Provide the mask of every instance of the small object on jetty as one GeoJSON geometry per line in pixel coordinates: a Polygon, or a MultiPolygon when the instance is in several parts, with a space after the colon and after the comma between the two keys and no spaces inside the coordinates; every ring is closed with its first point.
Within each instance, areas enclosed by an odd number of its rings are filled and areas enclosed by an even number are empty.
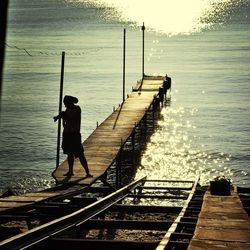
{"type": "Polygon", "coordinates": [[[211,195],[229,196],[231,193],[231,180],[226,178],[225,176],[218,176],[212,181],[210,181],[210,191],[211,195]]]}

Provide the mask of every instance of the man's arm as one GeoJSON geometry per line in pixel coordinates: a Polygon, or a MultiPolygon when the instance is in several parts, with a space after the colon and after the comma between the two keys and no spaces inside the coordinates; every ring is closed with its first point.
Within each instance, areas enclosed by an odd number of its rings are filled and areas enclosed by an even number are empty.
{"type": "Polygon", "coordinates": [[[63,112],[60,112],[58,116],[53,117],[55,123],[58,119],[59,119],[63,118],[65,113],[65,111],[61,111],[63,112]]]}

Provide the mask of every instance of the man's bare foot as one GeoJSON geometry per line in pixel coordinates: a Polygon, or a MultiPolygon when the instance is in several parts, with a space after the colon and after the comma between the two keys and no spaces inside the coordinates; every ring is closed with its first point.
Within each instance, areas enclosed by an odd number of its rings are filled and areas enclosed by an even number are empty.
{"type": "Polygon", "coordinates": [[[65,175],[64,173],[64,176],[73,176],[74,175],[73,172],[68,171],[65,175]]]}

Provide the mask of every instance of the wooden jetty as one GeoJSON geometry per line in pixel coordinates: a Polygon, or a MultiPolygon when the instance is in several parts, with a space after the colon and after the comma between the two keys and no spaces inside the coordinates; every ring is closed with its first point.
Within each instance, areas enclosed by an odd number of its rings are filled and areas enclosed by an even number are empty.
{"type": "Polygon", "coordinates": [[[171,84],[171,78],[161,76],[155,77],[144,77],[143,81],[139,81],[131,93],[127,98],[87,139],[84,143],[85,153],[91,172],[94,176],[93,178],[84,178],[84,172],[78,161],[75,161],[74,174],[71,178],[65,177],[64,174],[68,168],[66,159],[53,173],[57,183],[57,187],[38,192],[30,193],[18,196],[14,195],[0,198],[0,213],[4,222],[17,218],[20,219],[27,217],[28,221],[30,216],[26,216],[27,211],[37,206],[42,206],[52,201],[62,201],[67,198],[85,192],[94,183],[99,180],[108,185],[107,178],[107,171],[112,167],[116,168],[116,189],[122,184],[120,175],[122,170],[123,162],[125,158],[123,153],[126,153],[126,165],[130,159],[130,164],[134,166],[137,162],[142,146],[145,145],[146,138],[153,131],[158,114],[160,110],[160,103],[163,103],[165,95],[171,84]],[[24,212],[25,216],[19,214],[24,212]]]}
{"type": "Polygon", "coordinates": [[[207,249],[211,250],[222,249],[250,249],[250,219],[243,206],[236,189],[229,196],[223,196],[211,195],[209,191],[206,192],[200,215],[199,216],[196,229],[194,233],[194,236],[189,246],[188,250],[198,250],[207,249]]]}
{"type": "MultiPolygon", "coordinates": [[[[71,177],[65,177],[64,175],[68,169],[67,159],[54,171],[53,176],[56,179],[57,183],[69,182],[73,181],[84,185],[88,185],[99,179],[105,180],[105,174],[110,167],[115,164],[119,171],[121,158],[120,151],[129,140],[131,143],[131,152],[133,151],[131,158],[134,157],[133,153],[135,153],[135,145],[138,141],[135,133],[140,132],[140,135],[147,133],[148,120],[152,121],[152,127],[157,117],[158,108],[171,84],[171,79],[168,77],[157,76],[159,77],[144,77],[143,82],[140,81],[135,87],[132,92],[127,98],[105,121],[101,123],[87,139],[83,143],[85,155],[88,162],[90,171],[94,177],[92,178],[84,178],[85,173],[79,161],[76,160],[74,164],[74,175],[71,177]]],[[[117,183],[119,183],[119,173],[117,176],[117,183]]]]}
{"type": "Polygon", "coordinates": [[[85,173],[78,160],[75,161],[74,168],[74,175],[70,178],[64,176],[68,168],[67,159],[51,174],[56,180],[57,185],[62,185],[64,187],[51,190],[44,190],[40,192],[31,193],[19,196],[13,196],[0,198],[0,213],[9,210],[17,209],[32,206],[34,204],[49,200],[53,198],[69,196],[73,194],[81,193],[85,187],[91,185],[100,179],[107,184],[107,172],[111,166],[116,167],[116,188],[122,184],[120,175],[123,162],[122,156],[124,151],[129,149],[130,155],[125,158],[130,158],[132,166],[136,164],[136,158],[140,153],[141,148],[146,142],[145,137],[149,135],[153,130],[160,108],[160,103],[163,103],[167,91],[171,85],[171,79],[168,77],[159,76],[157,77],[145,77],[143,81],[139,81],[132,92],[122,104],[88,137],[84,143],[85,154],[88,161],[90,171],[95,176],[92,178],[84,178],[85,173]]]}

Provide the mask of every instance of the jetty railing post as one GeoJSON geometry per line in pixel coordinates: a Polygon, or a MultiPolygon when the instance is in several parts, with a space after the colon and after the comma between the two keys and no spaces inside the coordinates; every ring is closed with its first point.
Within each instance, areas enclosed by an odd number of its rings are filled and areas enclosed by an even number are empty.
{"type": "Polygon", "coordinates": [[[122,137],[121,140],[121,145],[120,150],[117,156],[116,157],[116,188],[118,189],[121,185],[122,181],[121,180],[121,176],[122,160],[122,156],[124,143],[122,137]]]}
{"type": "Polygon", "coordinates": [[[134,131],[132,133],[132,162],[133,168],[134,168],[136,164],[135,159],[135,128],[134,131]]]}
{"type": "Polygon", "coordinates": [[[148,110],[149,109],[145,108],[145,114],[143,120],[144,118],[144,127],[145,125],[144,130],[144,136],[143,134],[144,138],[144,141],[146,141],[148,132],[148,110]]]}
{"type": "MultiPolygon", "coordinates": [[[[65,57],[65,53],[63,50],[61,60],[61,70],[60,85],[59,102],[59,114],[61,113],[62,109],[62,105],[63,91],[64,73],[64,67],[65,57]]],[[[61,119],[58,119],[58,127],[57,144],[57,152],[56,165],[56,169],[59,165],[60,157],[60,144],[61,126],[61,119]]]]}
{"type": "Polygon", "coordinates": [[[124,32],[123,47],[123,103],[125,100],[125,65],[126,49],[126,30],[124,27],[124,32]]]}
{"type": "Polygon", "coordinates": [[[152,127],[154,133],[155,127],[155,108],[154,110],[155,96],[152,103],[151,102],[152,116],[152,127]]]}
{"type": "Polygon", "coordinates": [[[116,158],[116,189],[120,189],[119,188],[121,185],[121,163],[122,165],[121,161],[122,161],[121,157],[121,153],[120,151],[116,158]]]}
{"type": "Polygon", "coordinates": [[[5,50],[5,44],[7,32],[7,25],[8,13],[8,9],[9,1],[7,0],[1,0],[0,7],[1,20],[0,25],[0,31],[1,29],[0,38],[0,122],[1,120],[1,110],[2,104],[1,106],[2,99],[3,81],[3,70],[4,66],[5,50]]]}
{"type": "Polygon", "coordinates": [[[143,24],[141,28],[142,32],[142,80],[143,82],[144,74],[144,42],[145,34],[144,35],[145,31],[144,21],[143,24]]]}

